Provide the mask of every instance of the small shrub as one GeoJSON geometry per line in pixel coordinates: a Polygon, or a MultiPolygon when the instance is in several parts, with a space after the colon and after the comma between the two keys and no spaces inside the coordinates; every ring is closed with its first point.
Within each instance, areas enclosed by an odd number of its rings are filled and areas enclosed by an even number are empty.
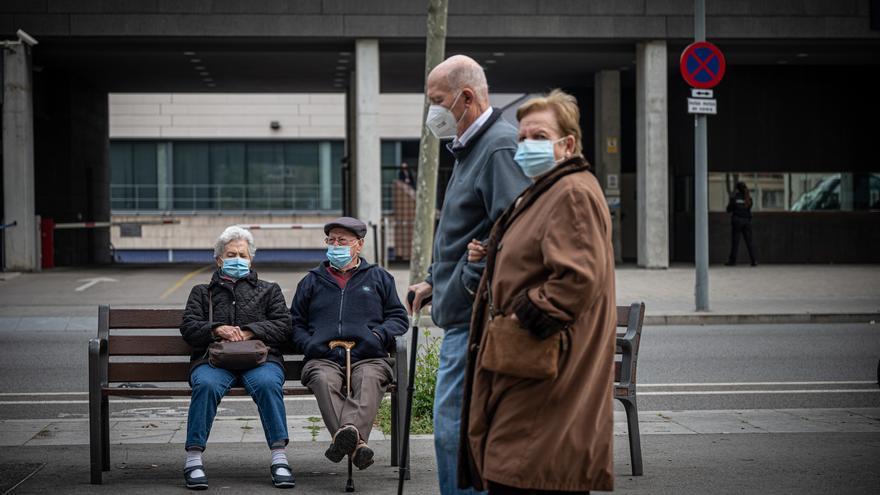
{"type": "MultiPolygon", "coordinates": [[[[419,352],[417,359],[416,374],[413,395],[411,430],[411,434],[433,434],[433,415],[434,393],[439,366],[441,338],[431,337],[429,330],[423,332],[425,342],[419,345],[419,352]]],[[[386,434],[391,434],[391,405],[389,397],[382,400],[375,424],[386,434]]],[[[406,400],[406,389],[399,391],[401,400],[406,400]]]]}

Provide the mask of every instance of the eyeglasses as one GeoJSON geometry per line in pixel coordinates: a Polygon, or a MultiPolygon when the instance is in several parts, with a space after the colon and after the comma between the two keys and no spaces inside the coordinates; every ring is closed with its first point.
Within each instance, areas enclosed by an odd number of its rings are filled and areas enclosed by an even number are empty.
{"type": "Polygon", "coordinates": [[[353,239],[341,237],[334,238],[332,237],[326,237],[323,242],[327,245],[332,245],[347,246],[357,242],[358,239],[353,239]]]}

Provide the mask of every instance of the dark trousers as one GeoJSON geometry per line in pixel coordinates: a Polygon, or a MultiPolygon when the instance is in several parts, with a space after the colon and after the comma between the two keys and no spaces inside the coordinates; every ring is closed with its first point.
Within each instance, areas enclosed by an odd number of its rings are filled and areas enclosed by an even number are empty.
{"type": "Polygon", "coordinates": [[[590,492],[578,492],[556,491],[550,491],[526,489],[517,488],[489,481],[488,482],[488,491],[489,495],[570,495],[589,495],[590,492]]]}
{"type": "Polygon", "coordinates": [[[737,259],[740,236],[745,240],[746,247],[752,264],[756,264],[756,259],[752,242],[752,237],[751,220],[744,218],[733,216],[731,223],[731,248],[728,263],[736,263],[737,259]]]}

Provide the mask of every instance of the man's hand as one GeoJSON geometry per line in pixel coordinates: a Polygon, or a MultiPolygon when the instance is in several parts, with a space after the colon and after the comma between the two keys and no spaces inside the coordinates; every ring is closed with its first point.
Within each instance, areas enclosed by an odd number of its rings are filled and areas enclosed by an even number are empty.
{"type": "Polygon", "coordinates": [[[407,292],[411,292],[416,293],[411,305],[408,296],[407,299],[407,309],[410,315],[414,314],[413,308],[417,308],[421,309],[423,300],[432,295],[432,286],[426,282],[422,282],[408,287],[407,292]]]}

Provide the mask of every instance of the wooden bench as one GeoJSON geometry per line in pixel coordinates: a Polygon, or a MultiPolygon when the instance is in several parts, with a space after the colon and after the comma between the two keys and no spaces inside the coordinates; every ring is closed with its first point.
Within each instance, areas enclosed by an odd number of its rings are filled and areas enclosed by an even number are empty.
{"type": "Polygon", "coordinates": [[[616,344],[614,398],[620,401],[624,406],[627,419],[630,453],[633,476],[642,476],[643,468],[638,419],[638,410],[636,398],[637,362],[642,327],[644,319],[645,309],[644,303],[634,303],[629,306],[617,306],[617,328],[626,328],[625,333],[617,335],[616,344]]]}
{"type": "MultiPolygon", "coordinates": [[[[191,396],[191,390],[188,385],[191,348],[179,335],[167,335],[167,329],[179,330],[183,311],[175,309],[112,309],[108,306],[99,306],[97,337],[89,340],[89,405],[91,484],[101,484],[103,471],[110,471],[109,428],[109,396],[165,397],[170,396],[191,396]],[[173,362],[159,361],[155,358],[169,356],[180,358],[173,362]],[[163,386],[143,387],[139,385],[156,383],[163,386]],[[157,335],[157,330],[165,330],[166,335],[157,335]],[[112,359],[116,357],[125,357],[123,362],[112,359]],[[117,330],[132,330],[122,334],[117,330]],[[120,383],[133,386],[119,387],[120,383]]],[[[406,340],[398,336],[393,357],[394,382],[390,385],[392,420],[391,466],[397,466],[403,439],[402,435],[405,401],[398,391],[406,391],[408,362],[406,340]]],[[[301,355],[285,356],[286,381],[283,392],[287,395],[311,395],[311,390],[299,384],[303,360],[301,355]]],[[[236,387],[227,392],[229,396],[248,395],[242,387],[236,387]]]]}

